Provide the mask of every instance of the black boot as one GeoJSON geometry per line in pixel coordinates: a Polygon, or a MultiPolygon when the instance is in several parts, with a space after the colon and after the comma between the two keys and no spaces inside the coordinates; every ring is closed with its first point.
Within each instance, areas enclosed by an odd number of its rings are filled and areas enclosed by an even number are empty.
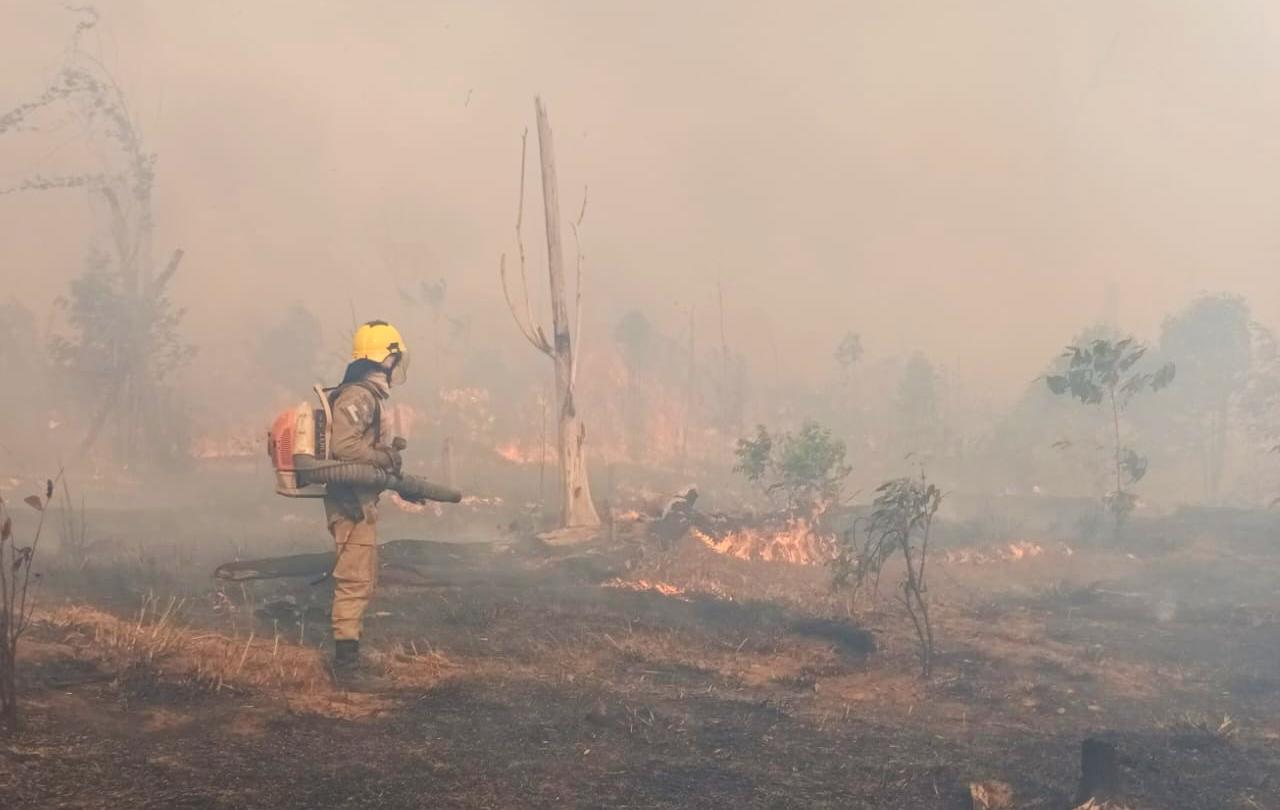
{"type": "Polygon", "coordinates": [[[346,674],[354,672],[359,667],[359,640],[344,640],[335,640],[333,667],[336,675],[340,673],[346,674]]]}
{"type": "Polygon", "coordinates": [[[334,682],[336,687],[353,692],[377,692],[386,691],[392,687],[388,680],[370,671],[367,664],[362,663],[359,654],[359,642],[355,640],[335,640],[333,667],[334,682]]]}

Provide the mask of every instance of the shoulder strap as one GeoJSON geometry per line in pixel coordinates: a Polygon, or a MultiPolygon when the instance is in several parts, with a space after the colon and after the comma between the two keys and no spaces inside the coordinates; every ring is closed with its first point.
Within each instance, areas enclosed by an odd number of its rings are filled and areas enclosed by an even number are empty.
{"type": "Polygon", "coordinates": [[[382,408],[381,404],[382,396],[376,387],[363,380],[349,383],[345,383],[328,390],[331,404],[335,402],[342,392],[350,387],[357,386],[369,392],[374,402],[374,416],[373,420],[374,440],[375,444],[381,443],[382,408]]]}

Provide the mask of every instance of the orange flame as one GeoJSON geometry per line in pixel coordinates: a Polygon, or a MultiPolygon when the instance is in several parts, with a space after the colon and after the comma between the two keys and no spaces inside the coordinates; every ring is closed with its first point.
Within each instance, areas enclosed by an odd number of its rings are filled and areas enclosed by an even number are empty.
{"type": "Polygon", "coordinates": [[[514,464],[526,465],[552,461],[551,448],[547,447],[544,454],[542,447],[531,448],[515,440],[510,440],[494,447],[494,452],[502,458],[514,464]]]}
{"type": "MultiPolygon", "coordinates": [[[[965,548],[949,550],[944,555],[945,562],[952,564],[981,564],[1004,561],[1018,561],[1038,557],[1046,553],[1046,549],[1040,544],[1030,541],[1016,541],[1007,545],[984,549],[965,548]]],[[[1071,548],[1063,544],[1059,550],[1064,556],[1071,556],[1073,552],[1071,548]]]]}
{"type": "Polygon", "coordinates": [[[616,578],[603,583],[603,587],[639,591],[653,591],[669,597],[683,597],[686,592],[684,588],[665,582],[652,582],[643,579],[631,581],[616,578]]]}
{"type": "Polygon", "coordinates": [[[697,539],[713,551],[746,560],[772,561],[806,565],[824,564],[834,557],[834,537],[821,534],[803,517],[788,518],[784,529],[776,530],[748,527],[729,532],[720,538],[714,537],[696,528],[691,531],[697,539]]]}

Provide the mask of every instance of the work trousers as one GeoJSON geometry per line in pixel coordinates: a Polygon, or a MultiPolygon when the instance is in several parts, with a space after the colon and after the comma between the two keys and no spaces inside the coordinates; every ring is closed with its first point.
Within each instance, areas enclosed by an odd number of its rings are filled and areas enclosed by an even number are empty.
{"type": "Polygon", "coordinates": [[[375,591],[378,566],[376,530],[377,514],[375,504],[366,504],[362,510],[363,514],[359,520],[353,520],[350,509],[327,509],[329,528],[335,542],[336,558],[333,570],[334,594],[331,615],[334,640],[357,640],[361,637],[364,614],[375,591]]]}

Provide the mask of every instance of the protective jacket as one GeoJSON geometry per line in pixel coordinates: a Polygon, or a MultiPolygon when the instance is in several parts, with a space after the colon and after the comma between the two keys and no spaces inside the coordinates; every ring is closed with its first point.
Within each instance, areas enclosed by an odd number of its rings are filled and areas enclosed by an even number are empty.
{"type": "MultiPolygon", "coordinates": [[[[360,381],[341,385],[332,396],[331,457],[337,460],[367,463],[386,470],[394,469],[394,452],[383,442],[382,419],[382,404],[389,396],[389,389],[384,376],[378,371],[360,381]]],[[[376,505],[380,491],[373,488],[330,484],[325,501],[326,509],[330,519],[337,510],[352,520],[360,520],[367,510],[376,505]]]]}

